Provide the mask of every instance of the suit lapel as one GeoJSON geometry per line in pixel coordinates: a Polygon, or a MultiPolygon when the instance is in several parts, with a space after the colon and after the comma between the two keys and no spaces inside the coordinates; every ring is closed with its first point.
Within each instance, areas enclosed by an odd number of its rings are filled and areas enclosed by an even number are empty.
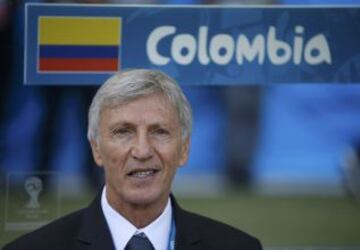
{"type": "Polygon", "coordinates": [[[177,203],[174,197],[171,194],[171,199],[175,218],[176,232],[175,246],[175,250],[197,250],[204,249],[203,243],[196,224],[191,218],[191,214],[182,209],[177,203]]]}
{"type": "Polygon", "coordinates": [[[84,211],[83,217],[78,236],[78,243],[84,246],[80,249],[97,250],[115,250],[113,243],[110,231],[107,224],[101,208],[101,192],[87,209],[86,207],[84,211]]]}

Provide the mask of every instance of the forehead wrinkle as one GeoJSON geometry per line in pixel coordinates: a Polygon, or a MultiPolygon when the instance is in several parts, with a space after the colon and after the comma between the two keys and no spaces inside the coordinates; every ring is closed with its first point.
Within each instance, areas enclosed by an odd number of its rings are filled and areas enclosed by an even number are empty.
{"type": "Polygon", "coordinates": [[[114,127],[127,124],[129,125],[136,126],[140,124],[144,124],[147,126],[163,126],[174,127],[174,119],[176,119],[175,123],[178,123],[175,125],[181,126],[180,122],[175,109],[165,97],[157,100],[161,105],[157,105],[151,106],[150,105],[151,109],[149,109],[149,105],[138,103],[134,100],[129,102],[123,103],[109,107],[109,106],[102,111],[101,120],[102,122],[104,119],[104,114],[107,113],[107,121],[114,124],[110,124],[110,127],[114,127]],[[134,105],[137,107],[133,110],[137,112],[129,112],[124,109],[131,109],[130,105],[134,105]]]}

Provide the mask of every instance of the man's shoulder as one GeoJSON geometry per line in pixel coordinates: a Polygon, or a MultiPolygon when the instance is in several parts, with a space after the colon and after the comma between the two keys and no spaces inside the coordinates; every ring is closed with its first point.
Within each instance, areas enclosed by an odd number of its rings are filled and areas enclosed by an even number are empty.
{"type": "Polygon", "coordinates": [[[35,249],[39,250],[46,249],[52,249],[56,246],[67,244],[68,240],[76,237],[82,217],[84,209],[82,209],[77,211],[56,220],[34,231],[24,235],[3,247],[3,250],[15,250],[35,249]]]}
{"type": "Polygon", "coordinates": [[[262,249],[260,241],[255,237],[239,229],[232,226],[205,216],[200,215],[192,212],[182,210],[181,215],[182,219],[184,219],[183,223],[185,223],[199,234],[201,238],[205,239],[207,243],[211,249],[237,249],[258,250],[262,249]]]}

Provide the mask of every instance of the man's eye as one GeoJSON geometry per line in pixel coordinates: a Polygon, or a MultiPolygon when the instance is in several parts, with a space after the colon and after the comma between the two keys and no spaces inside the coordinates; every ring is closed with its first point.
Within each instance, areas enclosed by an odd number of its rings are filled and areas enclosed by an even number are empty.
{"type": "Polygon", "coordinates": [[[113,134],[116,135],[125,135],[131,133],[130,129],[124,128],[121,128],[113,130],[113,134]]]}
{"type": "Polygon", "coordinates": [[[169,131],[165,129],[159,128],[154,131],[156,133],[154,134],[163,135],[168,135],[169,133],[169,131]]]}

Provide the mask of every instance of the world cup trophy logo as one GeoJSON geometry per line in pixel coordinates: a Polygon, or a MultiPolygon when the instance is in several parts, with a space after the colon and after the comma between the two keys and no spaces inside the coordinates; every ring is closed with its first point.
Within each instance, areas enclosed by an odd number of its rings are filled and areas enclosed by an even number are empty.
{"type": "Polygon", "coordinates": [[[33,176],[26,178],[24,185],[25,190],[29,196],[29,199],[25,206],[27,207],[25,208],[35,209],[40,208],[39,197],[40,193],[42,192],[43,188],[42,180],[39,177],[33,176]]]}

